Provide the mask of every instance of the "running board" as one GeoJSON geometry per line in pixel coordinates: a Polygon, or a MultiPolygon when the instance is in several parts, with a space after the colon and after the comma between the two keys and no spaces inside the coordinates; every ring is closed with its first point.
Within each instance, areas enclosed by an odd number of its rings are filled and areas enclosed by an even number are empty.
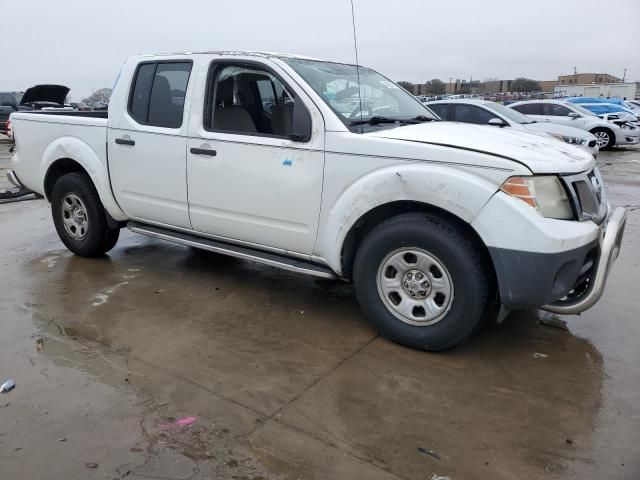
{"type": "Polygon", "coordinates": [[[328,268],[313,263],[276,254],[234,245],[189,234],[134,222],[128,222],[127,226],[132,232],[180,244],[259,263],[290,271],[323,278],[332,279],[338,278],[334,272],[328,268]]]}

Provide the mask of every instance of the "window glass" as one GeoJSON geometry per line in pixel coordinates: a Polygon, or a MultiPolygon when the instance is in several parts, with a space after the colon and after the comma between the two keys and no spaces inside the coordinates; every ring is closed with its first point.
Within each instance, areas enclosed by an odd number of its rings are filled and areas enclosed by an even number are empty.
{"type": "Polygon", "coordinates": [[[133,90],[130,102],[130,113],[133,118],[140,123],[146,123],[148,111],[150,93],[156,66],[155,62],[148,64],[143,64],[139,66],[135,79],[134,78],[133,90]]]}
{"type": "Polygon", "coordinates": [[[186,90],[191,68],[191,62],[170,62],[166,63],[147,63],[139,66],[134,83],[129,112],[136,121],[142,124],[170,128],[179,128],[182,123],[186,90]]]}
{"type": "Polygon", "coordinates": [[[527,103],[525,104],[517,105],[510,107],[523,114],[528,115],[542,115],[541,103],[527,103]]]}
{"type": "Polygon", "coordinates": [[[402,88],[373,70],[365,67],[351,65],[295,58],[283,58],[314,90],[333,111],[337,113],[345,124],[352,127],[352,131],[362,131],[361,127],[355,128],[360,120],[367,120],[375,116],[380,116],[400,120],[409,120],[419,116],[431,117],[430,111],[412,95],[402,88]]]}
{"type": "Polygon", "coordinates": [[[566,107],[561,105],[549,103],[545,103],[543,106],[543,115],[554,116],[569,116],[570,110],[566,107]]]}
{"type": "Polygon", "coordinates": [[[280,79],[267,70],[258,67],[239,65],[228,65],[219,67],[216,73],[215,80],[212,84],[213,92],[211,103],[208,107],[209,114],[206,127],[211,130],[233,133],[284,137],[288,138],[291,134],[294,101],[299,101],[280,79]]]}
{"type": "Polygon", "coordinates": [[[496,115],[488,111],[474,105],[460,104],[453,104],[454,120],[459,122],[479,124],[488,124],[489,120],[496,117],[496,115]]]}
{"type": "Polygon", "coordinates": [[[179,128],[182,123],[186,91],[191,67],[190,63],[185,62],[183,63],[161,63],[157,66],[150,97],[147,123],[151,125],[170,128],[179,128]]]}
{"type": "Polygon", "coordinates": [[[427,107],[437,114],[440,118],[444,120],[448,120],[447,115],[448,104],[428,104],[427,107]]]}

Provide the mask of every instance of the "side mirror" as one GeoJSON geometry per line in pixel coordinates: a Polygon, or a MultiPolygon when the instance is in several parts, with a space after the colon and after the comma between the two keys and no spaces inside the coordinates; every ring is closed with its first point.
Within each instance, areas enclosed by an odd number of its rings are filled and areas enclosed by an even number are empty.
{"type": "Polygon", "coordinates": [[[312,127],[312,120],[309,112],[299,96],[294,103],[291,128],[290,139],[296,142],[307,142],[311,139],[312,127]]]}
{"type": "Polygon", "coordinates": [[[573,119],[580,118],[581,116],[581,115],[575,112],[570,112],[568,115],[569,117],[573,119]]]}
{"type": "Polygon", "coordinates": [[[501,119],[497,117],[493,117],[495,118],[491,118],[488,122],[488,125],[502,127],[506,126],[506,123],[501,119]]]}

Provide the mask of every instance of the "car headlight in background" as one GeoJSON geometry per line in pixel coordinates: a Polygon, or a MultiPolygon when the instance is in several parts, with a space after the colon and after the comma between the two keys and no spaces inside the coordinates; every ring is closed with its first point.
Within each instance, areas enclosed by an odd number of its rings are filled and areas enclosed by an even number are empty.
{"type": "Polygon", "coordinates": [[[554,137],[559,139],[566,143],[574,145],[583,145],[587,143],[586,139],[558,134],[552,134],[554,137]]]}
{"type": "Polygon", "coordinates": [[[559,178],[553,175],[546,175],[542,176],[520,177],[512,177],[506,180],[500,190],[524,202],[530,206],[537,209],[542,216],[549,218],[562,219],[566,220],[575,218],[574,216],[568,196],[559,178]]]}

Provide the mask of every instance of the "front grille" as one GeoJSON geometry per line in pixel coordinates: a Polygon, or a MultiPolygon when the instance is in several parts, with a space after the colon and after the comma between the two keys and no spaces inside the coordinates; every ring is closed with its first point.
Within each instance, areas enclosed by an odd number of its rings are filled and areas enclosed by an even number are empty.
{"type": "Polygon", "coordinates": [[[594,148],[596,146],[597,142],[597,140],[593,140],[588,142],[588,146],[591,148],[594,148]]]}
{"type": "Polygon", "coordinates": [[[603,222],[606,217],[608,206],[602,178],[596,168],[590,172],[561,177],[569,194],[574,211],[578,220],[583,221],[588,220],[592,220],[598,224],[603,222]]]}

